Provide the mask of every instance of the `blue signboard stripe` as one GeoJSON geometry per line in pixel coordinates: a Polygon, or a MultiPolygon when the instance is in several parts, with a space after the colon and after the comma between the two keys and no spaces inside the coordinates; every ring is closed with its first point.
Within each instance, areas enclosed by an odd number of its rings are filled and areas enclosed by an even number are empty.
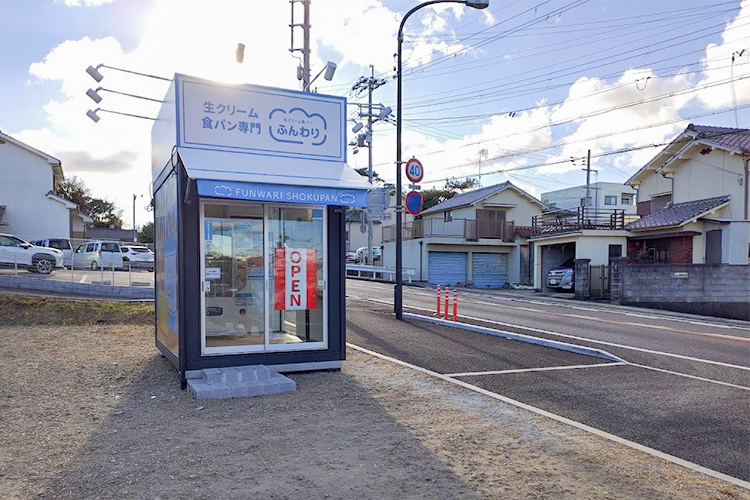
{"type": "Polygon", "coordinates": [[[339,188],[287,185],[198,179],[198,195],[209,197],[274,202],[356,207],[363,208],[368,207],[368,191],[361,189],[347,189],[339,188]]]}

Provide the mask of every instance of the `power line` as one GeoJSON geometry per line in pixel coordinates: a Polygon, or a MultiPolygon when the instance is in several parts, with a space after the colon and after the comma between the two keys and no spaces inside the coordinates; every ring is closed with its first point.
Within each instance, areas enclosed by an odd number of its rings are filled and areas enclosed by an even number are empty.
{"type": "MultiPolygon", "coordinates": [[[[593,155],[594,158],[606,157],[614,155],[624,154],[641,150],[665,146],[673,143],[682,142],[686,143],[694,140],[692,137],[678,141],[674,140],[660,143],[654,143],[645,145],[628,147],[608,152],[603,152],[593,155]]],[[[527,165],[505,169],[500,169],[490,172],[484,175],[499,174],[504,174],[504,173],[537,168],[568,163],[569,159],[550,162],[547,162],[539,164],[527,165]]],[[[710,138],[718,137],[729,134],[736,133],[736,129],[728,132],[719,132],[711,134],[710,138]]],[[[443,179],[429,180],[422,181],[428,184],[442,182],[452,178],[448,177],[443,179]]],[[[444,171],[456,168],[470,166],[470,163],[459,166],[452,167],[442,170],[444,171]]],[[[472,173],[465,176],[468,178],[476,177],[472,173]]],[[[750,104],[743,106],[743,108],[750,108],[750,104]]],[[[731,107],[729,110],[722,110],[722,112],[731,111],[731,107]]],[[[492,158],[494,161],[496,158],[492,158]]]]}

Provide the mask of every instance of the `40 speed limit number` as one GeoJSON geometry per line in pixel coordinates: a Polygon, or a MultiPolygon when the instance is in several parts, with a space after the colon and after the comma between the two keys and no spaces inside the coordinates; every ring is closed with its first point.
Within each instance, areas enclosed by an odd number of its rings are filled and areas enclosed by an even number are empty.
{"type": "Polygon", "coordinates": [[[424,170],[422,165],[420,161],[415,158],[412,158],[406,162],[406,175],[409,180],[414,183],[419,183],[423,178],[424,174],[424,170]]]}

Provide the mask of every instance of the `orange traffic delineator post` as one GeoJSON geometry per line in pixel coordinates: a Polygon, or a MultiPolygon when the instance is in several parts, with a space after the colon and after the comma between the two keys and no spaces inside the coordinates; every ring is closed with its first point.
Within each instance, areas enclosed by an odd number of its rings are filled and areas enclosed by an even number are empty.
{"type": "Polygon", "coordinates": [[[440,317],[441,317],[441,288],[439,284],[437,287],[437,303],[435,316],[440,317]]]}
{"type": "Polygon", "coordinates": [[[454,322],[457,321],[457,289],[454,288],[453,301],[453,318],[452,318],[454,322]]]}
{"type": "Polygon", "coordinates": [[[448,320],[449,318],[449,306],[450,294],[449,287],[446,286],[445,291],[445,319],[448,320]]]}

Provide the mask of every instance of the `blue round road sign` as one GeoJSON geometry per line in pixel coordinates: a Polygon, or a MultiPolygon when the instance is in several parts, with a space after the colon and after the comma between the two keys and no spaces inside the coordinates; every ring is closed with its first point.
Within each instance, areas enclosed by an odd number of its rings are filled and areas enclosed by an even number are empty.
{"type": "Polygon", "coordinates": [[[422,196],[419,192],[415,191],[410,191],[406,196],[405,202],[407,211],[413,215],[417,215],[422,211],[423,200],[422,196]]]}

